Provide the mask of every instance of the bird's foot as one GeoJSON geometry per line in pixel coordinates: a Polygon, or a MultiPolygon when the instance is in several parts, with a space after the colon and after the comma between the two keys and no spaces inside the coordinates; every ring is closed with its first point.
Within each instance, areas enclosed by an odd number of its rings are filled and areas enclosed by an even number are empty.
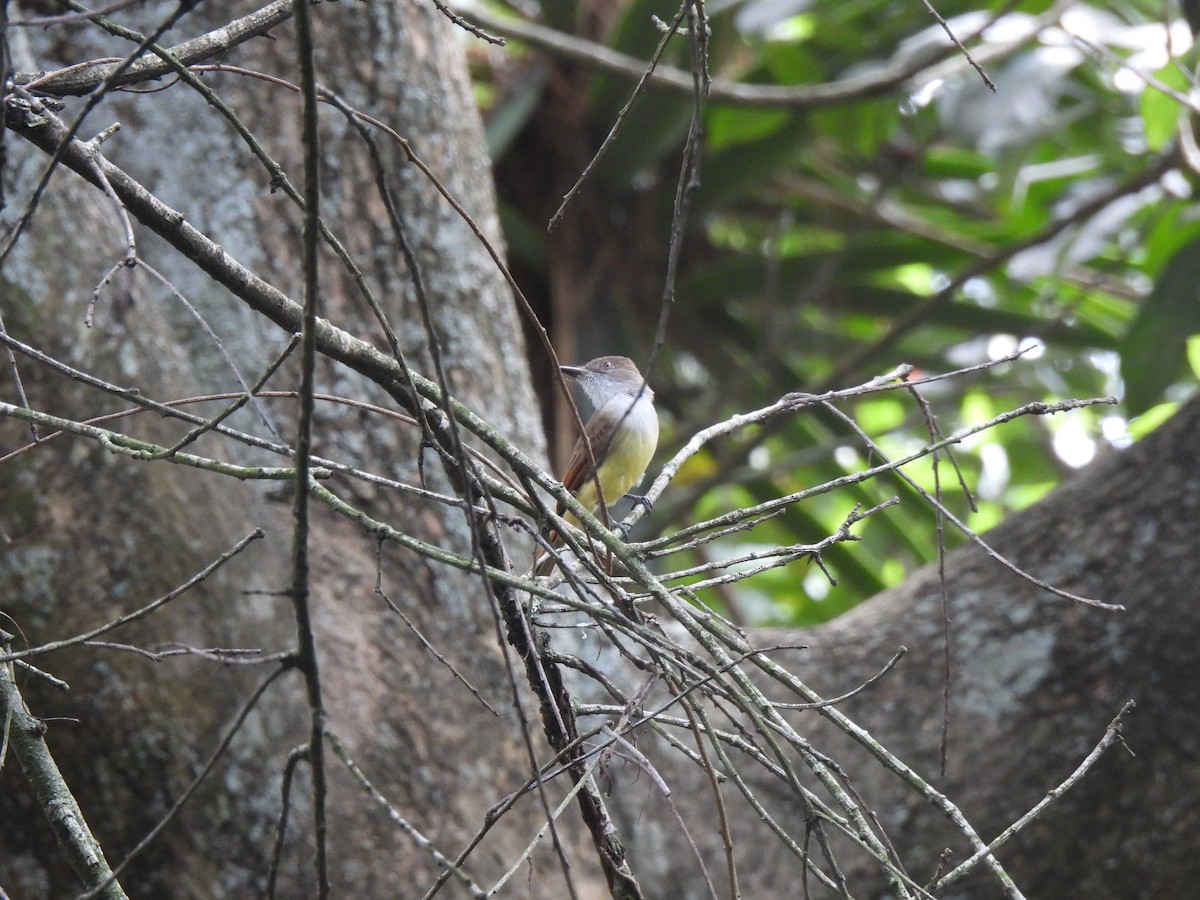
{"type": "Polygon", "coordinates": [[[648,514],[653,511],[653,505],[646,495],[634,494],[631,493],[626,495],[636,505],[642,506],[648,514]]]}

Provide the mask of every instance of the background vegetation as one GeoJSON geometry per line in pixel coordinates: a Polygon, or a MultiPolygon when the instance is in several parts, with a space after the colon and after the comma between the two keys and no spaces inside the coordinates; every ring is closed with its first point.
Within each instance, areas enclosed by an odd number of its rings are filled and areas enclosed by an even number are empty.
{"type": "MultiPolygon", "coordinates": [[[[934,374],[1026,350],[1021,360],[931,390],[933,410],[946,433],[1036,399],[1114,396],[1122,405],[1014,421],[955,449],[963,479],[943,469],[939,486],[951,507],[980,531],[1046,494],[1080,465],[1154,427],[1195,384],[1186,338],[1199,329],[1200,223],[1194,201],[1192,34],[1172,4],[1011,2],[938,4],[949,30],[968,47],[975,69],[921,2],[758,2],[708,3],[710,90],[700,118],[699,150],[677,277],[668,279],[668,250],[681,167],[694,111],[686,41],[670,40],[653,79],[622,117],[639,74],[661,39],[661,3],[552,3],[539,11],[543,28],[491,6],[476,18],[512,38],[503,52],[474,43],[476,83],[485,109],[511,255],[527,289],[549,314],[563,355],[585,358],[618,346],[641,359],[658,350],[652,380],[667,414],[666,447],[710,422],[771,402],[784,393],[846,387],[905,362],[934,374]],[[620,130],[551,236],[545,224],[615,122],[620,130]]],[[[657,530],[824,482],[862,467],[867,457],[841,424],[808,414],[709,448],[688,463],[653,519],[657,530]]],[[[863,543],[830,550],[838,588],[801,562],[724,596],[727,611],[754,621],[814,622],[829,618],[936,557],[940,531],[932,505],[906,502],[863,525],[863,543]]],[[[910,502],[912,489],[889,478],[803,503],[756,532],[762,544],[809,541],[836,528],[853,502],[871,505],[896,492],[910,502]]],[[[889,394],[861,399],[852,413],[891,455],[926,441],[929,423],[919,405],[889,394]]],[[[937,485],[931,464],[911,471],[930,492],[937,485]]]]}

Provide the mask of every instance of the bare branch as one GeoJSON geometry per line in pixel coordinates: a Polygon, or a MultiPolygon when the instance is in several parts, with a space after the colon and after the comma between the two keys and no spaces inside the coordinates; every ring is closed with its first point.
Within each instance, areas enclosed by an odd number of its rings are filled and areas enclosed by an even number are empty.
{"type": "MultiPolygon", "coordinates": [[[[15,79],[17,84],[36,89],[39,93],[57,96],[82,95],[92,92],[108,79],[114,88],[158,78],[172,71],[171,65],[159,58],[143,58],[132,64],[114,79],[117,64],[104,60],[73,66],[67,69],[36,76],[18,74],[15,79]]],[[[274,27],[292,16],[292,0],[276,0],[266,6],[207,34],[186,41],[171,48],[170,53],[185,65],[211,58],[253,38],[265,35],[274,27]]],[[[104,8],[99,10],[81,10],[79,14],[91,18],[110,11],[104,8]]]]}
{"type": "MultiPolygon", "coordinates": [[[[14,635],[0,630],[0,722],[3,732],[0,750],[10,745],[35,794],[38,804],[51,822],[54,832],[72,867],[86,888],[105,900],[123,900],[126,896],[55,762],[44,740],[46,727],[30,713],[19,691],[8,652],[14,635]]],[[[0,763],[5,756],[0,751],[0,763]]]]}

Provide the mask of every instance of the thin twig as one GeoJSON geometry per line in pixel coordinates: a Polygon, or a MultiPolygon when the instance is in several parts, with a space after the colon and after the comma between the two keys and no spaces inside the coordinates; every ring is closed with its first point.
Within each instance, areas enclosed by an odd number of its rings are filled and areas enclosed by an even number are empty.
{"type": "MultiPolygon", "coordinates": [[[[779,107],[802,110],[844,105],[889,93],[919,76],[953,49],[932,47],[928,53],[912,58],[898,56],[866,72],[816,84],[784,85],[741,83],[718,77],[712,79],[708,94],[711,101],[743,107],[779,107]]],[[[456,5],[491,30],[528,43],[562,57],[630,79],[640,79],[647,68],[645,61],[602,45],[531,22],[495,14],[484,4],[455,0],[456,5]]],[[[1033,26],[1011,41],[989,47],[979,58],[998,59],[1012,54],[1026,44],[1028,31],[1053,25],[1061,15],[1062,3],[1038,17],[1033,26]]],[[[651,86],[691,95],[694,89],[693,72],[681,68],[659,65],[651,80],[651,86]]]]}
{"type": "Polygon", "coordinates": [[[950,28],[946,21],[932,5],[930,0],[923,0],[924,5],[941,26],[956,48],[960,51],[967,61],[978,73],[988,88],[995,94],[996,86],[983,69],[972,57],[950,28]]]}
{"type": "Polygon", "coordinates": [[[280,790],[280,811],[276,822],[275,837],[268,872],[266,895],[269,900],[276,900],[276,887],[285,840],[287,827],[291,806],[291,790],[297,768],[300,762],[309,760],[308,744],[304,744],[293,748],[289,754],[284,766],[280,790]]]}
{"type": "Polygon", "coordinates": [[[773,702],[773,706],[782,709],[819,709],[838,704],[855,696],[875,684],[890,672],[907,652],[907,647],[901,646],[893,656],[879,671],[864,682],[851,690],[836,697],[810,703],[787,703],[773,702]]]}
{"type": "MultiPolygon", "coordinates": [[[[17,406],[0,401],[0,418],[6,417],[39,424],[94,440],[107,450],[140,461],[166,461],[233,477],[242,480],[294,480],[295,468],[235,465],[211,458],[182,453],[167,454],[167,448],[123,434],[17,406]]],[[[329,478],[332,474],[328,469],[312,468],[311,475],[315,478],[329,478]]]]}
{"type": "MultiPolygon", "coordinates": [[[[946,578],[945,562],[947,551],[945,537],[945,518],[942,512],[943,497],[941,481],[940,451],[935,451],[931,456],[934,485],[936,545],[942,631],[942,722],[939,752],[941,777],[945,778],[947,767],[950,721],[950,708],[952,665],[952,651],[949,606],[949,595],[946,578]]],[[[931,407],[919,390],[910,386],[909,392],[918,405],[924,418],[930,441],[935,441],[941,434],[931,407]]],[[[973,512],[977,511],[972,495],[966,488],[965,479],[950,449],[946,447],[946,453],[952,464],[973,512]]]]}
{"type": "MultiPolygon", "coordinates": [[[[201,427],[210,427],[223,436],[291,458],[295,455],[291,448],[250,434],[211,424],[211,420],[181,411],[180,407],[197,403],[244,398],[243,392],[227,392],[161,402],[151,400],[137,389],[123,388],[67,365],[0,331],[0,342],[70,378],[135,403],[140,407],[87,419],[82,424],[93,425],[146,411],[154,411],[166,417],[176,418],[201,427]]],[[[462,505],[464,501],[370,473],[323,457],[313,456],[312,461],[321,467],[378,485],[409,493],[438,503],[462,505]]],[[[468,448],[478,461],[504,481],[504,485],[489,480],[489,491],[524,512],[531,512],[533,508],[516,495],[517,483],[484,453],[468,448]]],[[[346,405],[413,425],[417,420],[396,410],[349,398],[317,392],[313,398],[326,402],[346,405]]],[[[67,432],[57,431],[0,457],[0,464],[31,450],[67,432]]],[[[260,391],[255,396],[271,398],[296,398],[297,391],[260,391]]],[[[292,341],[298,342],[298,335],[293,335],[292,341]]]]}
{"type": "Polygon", "coordinates": [[[296,457],[291,592],[297,639],[297,665],[304,679],[310,714],[308,754],[311,769],[317,900],[327,900],[331,891],[328,860],[327,783],[324,749],[326,719],[315,634],[312,618],[309,555],[310,526],[308,485],[313,436],[317,309],[320,295],[318,246],[319,242],[320,156],[313,39],[310,8],[307,0],[298,0],[294,5],[297,51],[302,87],[302,136],[304,168],[302,248],[303,298],[300,363],[301,368],[297,417],[296,457]]]}
{"type": "Polygon", "coordinates": [[[167,649],[153,650],[117,642],[89,640],[83,642],[82,646],[126,652],[151,660],[157,663],[175,657],[192,656],[220,663],[225,666],[238,665],[257,665],[265,663],[279,663],[288,661],[292,656],[292,651],[281,651],[264,655],[259,648],[200,648],[183,645],[167,645],[167,649]]]}
{"type": "MultiPolygon", "coordinates": [[[[998,415],[986,422],[960,429],[945,438],[902,457],[828,481],[820,485],[727,513],[692,525],[657,539],[629,546],[640,550],[657,548],[715,527],[724,527],[837,489],[846,485],[859,483],[900,468],[930,454],[934,450],[961,442],[972,435],[1026,415],[1046,415],[1098,404],[1112,405],[1116,402],[1114,398],[1093,398],[1084,400],[1070,400],[1052,404],[1036,401],[998,415]]],[[[691,452],[692,442],[671,461],[656,480],[652,491],[673,474],[675,461],[691,452]]],[[[730,422],[744,418],[737,416],[713,428],[722,428],[730,422]]],[[[781,411],[773,406],[770,410],[773,416],[781,411]]],[[[886,460],[886,455],[876,451],[879,457],[886,460]]],[[[819,403],[826,405],[827,401],[818,398],[819,403]]],[[[831,403],[828,408],[836,409],[831,403]]]]}
{"type": "MultiPolygon", "coordinates": [[[[1124,605],[1107,603],[1072,593],[1057,587],[1023,570],[1010,560],[997,552],[978,534],[941,503],[931,496],[897,464],[891,469],[937,509],[970,540],[984,551],[988,556],[1026,581],[1061,598],[1111,611],[1125,611],[1124,605]]],[[[849,426],[872,452],[886,461],[887,457],[876,443],[848,416],[829,404],[823,404],[827,410],[849,426]]],[[[1033,403],[1020,408],[1030,414],[1040,415],[1073,407],[1077,405],[1033,403]]]]}
{"type": "Polygon", "coordinates": [[[390,820],[407,835],[443,869],[458,880],[471,896],[483,899],[492,896],[489,892],[478,886],[462,868],[460,864],[452,861],[437,849],[433,842],[422,833],[397,810],[366,776],[350,755],[344,744],[332,730],[327,727],[325,733],[326,738],[333,748],[335,754],[359,784],[368,794],[387,814],[390,820]]]}
{"type": "MultiPolygon", "coordinates": [[[[295,336],[278,358],[268,366],[263,375],[253,388],[248,384],[236,363],[226,349],[223,342],[201,313],[172,282],[150,265],[138,259],[133,263],[165,287],[199,324],[201,329],[217,350],[244,391],[244,402],[249,402],[263,424],[273,437],[282,444],[283,439],[265,409],[260,405],[255,397],[256,392],[284,362],[298,341],[295,336]]],[[[199,436],[184,439],[184,445],[199,436]]]]}
{"type": "Polygon", "coordinates": [[[482,694],[432,643],[401,608],[382,587],[383,571],[383,539],[376,539],[376,577],[374,591],[401,620],[426,650],[442,665],[447,668],[458,681],[463,684],[479,703],[495,716],[501,715],[487,700],[482,694]]]}
{"type": "Polygon", "coordinates": [[[453,23],[476,37],[497,46],[505,46],[506,42],[504,38],[488,34],[451,10],[443,0],[434,0],[435,7],[453,23]]]}
{"type": "MultiPolygon", "coordinates": [[[[285,665],[277,668],[269,674],[249,696],[225,734],[199,772],[167,812],[142,840],[137,844],[113,870],[110,880],[115,879],[126,866],[153,842],[181,810],[208,775],[226,750],[259,700],[277,677],[290,668],[285,665]]],[[[105,883],[80,896],[77,900],[89,900],[98,896],[108,882],[105,883]]]]}
{"type": "MultiPolygon", "coordinates": [[[[9,229],[6,240],[0,250],[0,268],[2,268],[34,214],[56,168],[63,159],[67,147],[73,143],[87,116],[98,105],[118,77],[132,66],[142,53],[191,9],[191,3],[181,3],[169,15],[164,18],[150,35],[144,37],[132,53],[114,66],[93,95],[87,101],[65,133],[58,145],[51,153],[39,179],[16,223],[9,229]]],[[[65,4],[78,11],[84,11],[82,5],[73,0],[61,0],[65,4]]],[[[24,88],[16,87],[13,92],[27,100],[32,98],[24,88]]],[[[86,144],[97,159],[99,158],[98,145],[86,144]]],[[[101,169],[95,173],[97,178],[107,180],[101,169]]]]}
{"type": "MultiPolygon", "coordinates": [[[[89,94],[106,83],[114,87],[156,79],[172,71],[171,65],[161,58],[140,57],[120,71],[117,67],[119,60],[106,59],[94,60],[48,73],[16,76],[16,82],[44,94],[59,96],[89,94]]],[[[183,42],[170,48],[169,53],[186,65],[221,54],[243,43],[266,34],[273,28],[291,17],[293,0],[274,0],[266,6],[238,19],[232,20],[212,32],[183,42]]],[[[78,4],[72,4],[82,15],[105,27],[108,21],[102,14],[107,10],[85,10],[78,4]]]]}
{"type": "Polygon", "coordinates": [[[681,6],[671,23],[666,27],[657,47],[629,98],[618,112],[608,133],[573,185],[566,193],[547,224],[547,230],[553,232],[561,222],[567,207],[588,178],[595,167],[606,154],[619,132],[633,106],[641,94],[659,62],[671,39],[676,33],[689,7],[690,0],[686,0],[681,6]]]}
{"type": "Polygon", "coordinates": [[[181,584],[164,595],[133,611],[77,636],[18,651],[6,652],[0,656],[0,664],[47,653],[87,642],[103,634],[134,621],[140,620],[172,600],[180,596],[202,582],[236,556],[253,542],[264,537],[266,533],[260,528],[256,528],[203,569],[181,584]]]}
{"type": "Polygon", "coordinates": [[[987,855],[995,851],[1045,811],[1048,806],[1081,780],[1095,763],[1112,744],[1122,739],[1123,719],[1135,708],[1135,702],[1131,699],[1122,708],[1106,729],[1104,736],[1083,761],[1062,783],[1047,793],[1045,797],[986,846],[932,884],[929,890],[938,892],[970,871],[987,855]]]}

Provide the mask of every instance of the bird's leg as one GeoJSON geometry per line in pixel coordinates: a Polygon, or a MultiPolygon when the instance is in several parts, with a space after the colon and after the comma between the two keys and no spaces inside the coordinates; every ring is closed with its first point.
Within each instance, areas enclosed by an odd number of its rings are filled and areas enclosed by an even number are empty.
{"type": "MultiPolygon", "coordinates": [[[[640,505],[644,507],[647,513],[652,512],[652,502],[644,495],[629,493],[624,496],[633,501],[635,506],[640,505]]],[[[615,525],[615,530],[620,536],[623,541],[627,538],[630,525],[623,522],[620,522],[615,525]]]]}

